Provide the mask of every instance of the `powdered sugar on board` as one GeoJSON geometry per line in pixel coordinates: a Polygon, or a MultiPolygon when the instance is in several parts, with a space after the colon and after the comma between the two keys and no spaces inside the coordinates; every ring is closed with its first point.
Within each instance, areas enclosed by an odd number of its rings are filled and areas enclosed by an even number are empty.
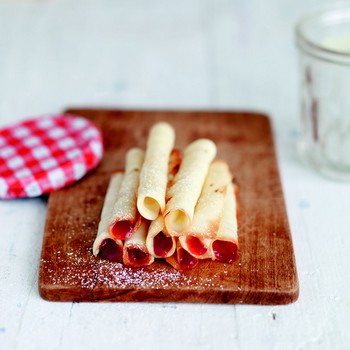
{"type": "Polygon", "coordinates": [[[138,268],[128,267],[120,263],[111,262],[99,257],[94,257],[92,253],[91,249],[82,244],[81,249],[70,249],[69,245],[66,251],[58,249],[53,251],[50,259],[41,259],[41,265],[42,271],[45,275],[48,283],[54,286],[67,287],[75,287],[83,289],[92,289],[96,287],[126,289],[162,289],[178,287],[204,288],[208,287],[223,288],[223,286],[220,282],[223,276],[214,275],[210,277],[204,277],[199,274],[188,274],[178,271],[169,265],[164,261],[159,261],[155,263],[157,266],[138,268]]]}

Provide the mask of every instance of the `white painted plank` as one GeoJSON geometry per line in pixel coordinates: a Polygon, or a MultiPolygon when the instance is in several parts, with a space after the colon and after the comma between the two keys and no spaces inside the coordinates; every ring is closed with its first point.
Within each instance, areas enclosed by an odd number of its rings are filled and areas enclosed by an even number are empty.
{"type": "Polygon", "coordinates": [[[116,346],[121,349],[178,349],[180,345],[188,349],[221,349],[229,344],[235,346],[237,341],[234,324],[234,311],[232,306],[165,304],[117,304],[74,304],[72,315],[65,327],[62,348],[67,349],[79,342],[80,346],[93,348],[102,347],[108,347],[114,339],[116,346]],[[89,339],[77,338],[77,334],[90,334],[89,339]],[[90,317],[83,324],[81,321],[88,310],[90,317]],[[96,325],[100,326],[95,333],[96,325]]]}
{"type": "Polygon", "coordinates": [[[7,95],[0,115],[8,119],[6,111],[10,110],[13,117],[22,118],[28,115],[57,112],[74,105],[152,107],[202,107],[208,104],[208,94],[205,57],[201,27],[200,2],[196,1],[179,3],[170,7],[159,1],[143,2],[128,6],[120,2],[106,1],[107,5],[101,6],[100,2],[89,1],[63,2],[58,1],[26,6],[8,6],[2,16],[6,29],[12,32],[12,41],[5,44],[10,46],[9,58],[10,63],[5,65],[6,79],[0,81],[0,92],[7,95]]]}
{"type": "Polygon", "coordinates": [[[22,323],[26,313],[28,304],[31,302],[33,295],[37,295],[37,275],[43,229],[46,212],[46,204],[44,200],[40,199],[32,199],[30,200],[16,200],[0,201],[1,244],[0,245],[0,317],[0,343],[2,343],[2,338],[11,345],[15,344],[16,338],[21,331],[22,323]]]}

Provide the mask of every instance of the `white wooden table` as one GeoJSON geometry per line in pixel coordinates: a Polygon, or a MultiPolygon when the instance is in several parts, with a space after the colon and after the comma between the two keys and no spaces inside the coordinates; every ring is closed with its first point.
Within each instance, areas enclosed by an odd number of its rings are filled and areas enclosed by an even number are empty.
{"type": "Polygon", "coordinates": [[[269,113],[273,121],[280,167],[294,243],[300,283],[300,296],[297,302],[288,306],[204,305],[130,303],[52,303],[41,300],[37,290],[38,268],[47,202],[41,198],[0,202],[0,349],[208,349],[350,349],[350,185],[325,180],[299,162],[295,148],[298,127],[297,60],[292,27],[301,14],[315,8],[319,1],[197,0],[164,1],[118,0],[0,0],[0,127],[31,116],[59,112],[68,107],[196,108],[257,110],[269,113]]]}

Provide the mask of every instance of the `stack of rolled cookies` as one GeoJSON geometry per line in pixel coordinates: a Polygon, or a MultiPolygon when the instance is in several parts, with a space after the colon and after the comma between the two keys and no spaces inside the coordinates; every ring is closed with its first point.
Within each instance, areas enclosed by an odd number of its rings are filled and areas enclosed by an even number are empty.
{"type": "Polygon", "coordinates": [[[111,177],[101,214],[97,235],[93,247],[94,256],[100,255],[111,261],[123,262],[126,266],[144,266],[152,264],[156,258],[163,258],[176,268],[185,271],[194,268],[200,259],[211,259],[230,264],[236,260],[238,247],[236,187],[233,183],[233,177],[226,162],[219,160],[214,160],[217,152],[215,143],[208,139],[199,139],[189,144],[183,153],[174,148],[175,140],[175,130],[167,123],[161,121],[151,128],[148,139],[146,152],[138,148],[131,149],[127,152],[125,171],[114,173],[111,177]]]}

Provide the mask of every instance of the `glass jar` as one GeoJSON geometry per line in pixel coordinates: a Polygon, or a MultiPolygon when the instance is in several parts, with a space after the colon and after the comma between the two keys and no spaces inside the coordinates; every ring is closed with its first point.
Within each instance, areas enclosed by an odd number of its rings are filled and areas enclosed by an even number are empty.
{"type": "Polygon", "coordinates": [[[350,180],[350,6],[346,7],[339,7],[323,11],[302,18],[296,26],[296,37],[299,50],[301,86],[301,131],[298,146],[299,152],[305,161],[326,176],[340,180],[350,180]]]}

